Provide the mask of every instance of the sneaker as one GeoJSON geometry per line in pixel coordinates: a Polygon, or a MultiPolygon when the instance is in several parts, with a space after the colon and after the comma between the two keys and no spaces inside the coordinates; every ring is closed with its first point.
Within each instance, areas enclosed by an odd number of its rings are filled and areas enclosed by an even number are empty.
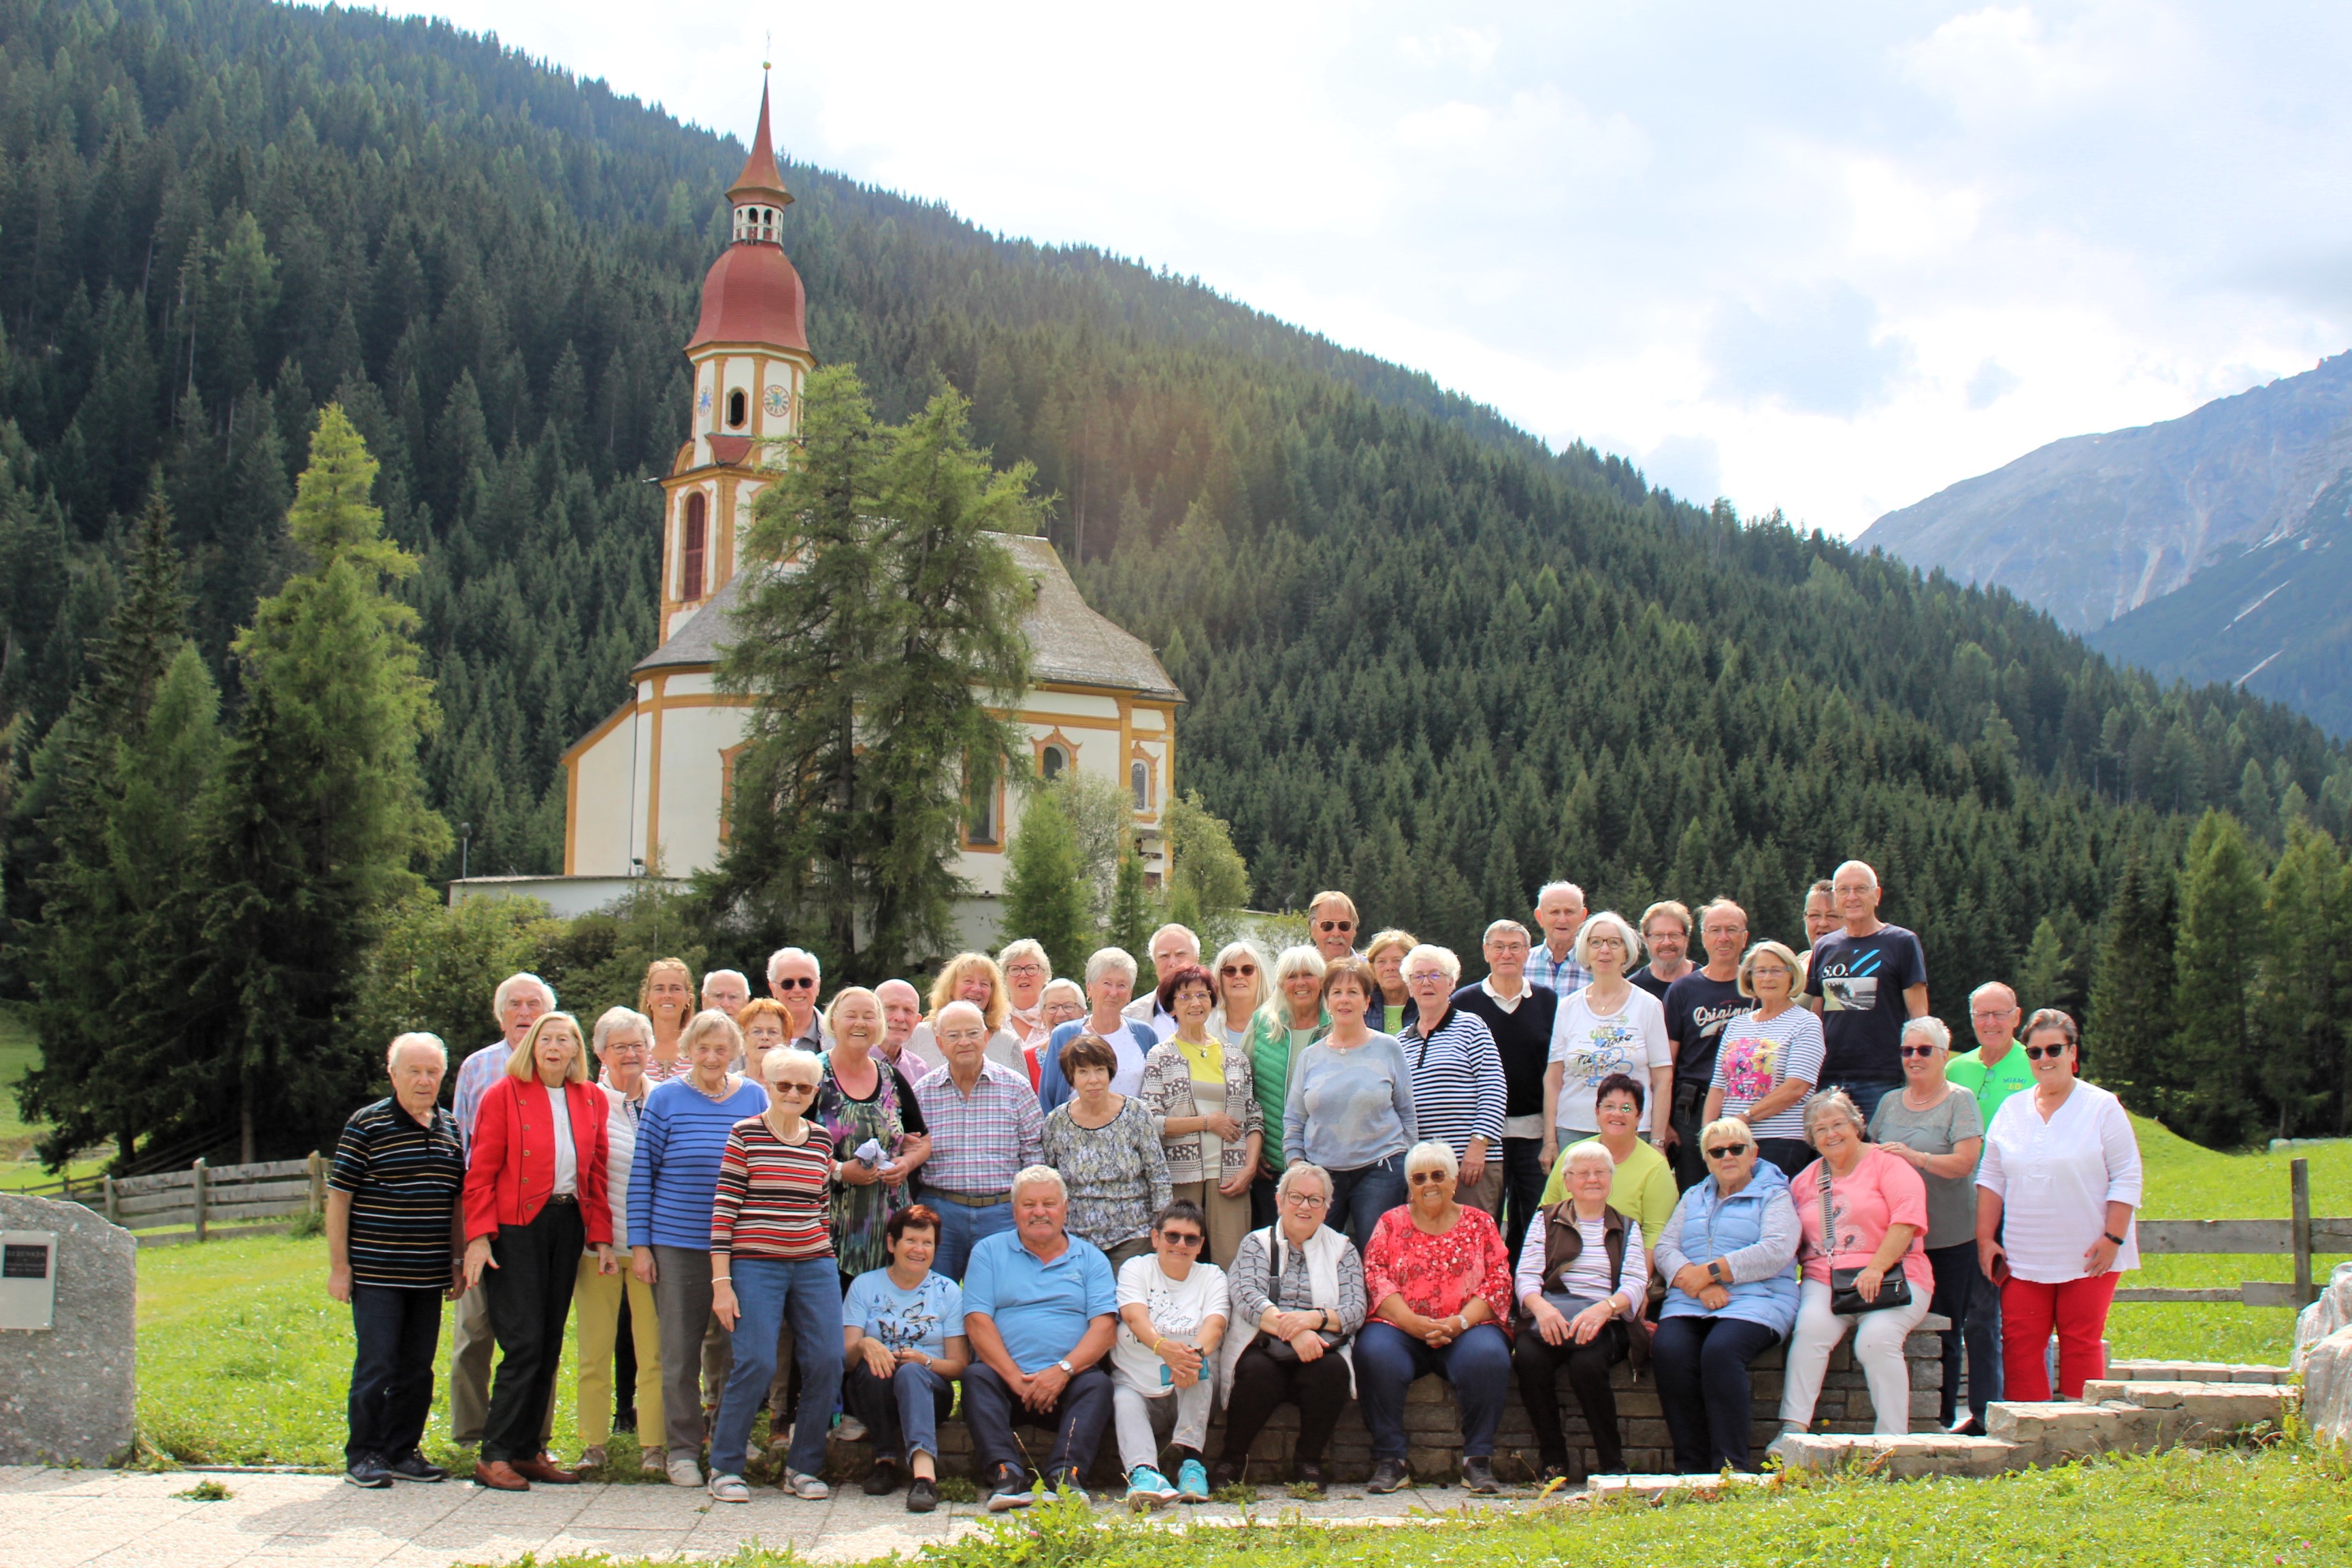
{"type": "Polygon", "coordinates": [[[406,1455],[386,1465],[386,1471],[393,1480],[436,1483],[446,1480],[449,1471],[425,1459],[419,1450],[412,1448],[406,1455]]]}
{"type": "Polygon", "coordinates": [[[603,1445],[592,1445],[583,1448],[575,1468],[582,1470],[594,1469],[601,1470],[607,1463],[607,1450],[603,1445]]]}
{"type": "Polygon", "coordinates": [[[1042,1489],[1048,1499],[1066,1498],[1083,1506],[1090,1506],[1093,1500],[1075,1472],[1066,1470],[1045,1478],[1042,1489]]]}
{"type": "Polygon", "coordinates": [[[887,1460],[877,1460],[870,1468],[861,1484],[864,1494],[870,1496],[886,1496],[896,1489],[898,1482],[898,1465],[887,1460]]]}
{"type": "Polygon", "coordinates": [[[788,1468],[779,1489],[788,1490],[800,1499],[807,1500],[823,1500],[830,1496],[829,1486],[817,1476],[788,1468]]]}
{"type": "Polygon", "coordinates": [[[985,1501],[988,1512],[998,1513],[1029,1506],[1034,1499],[1024,1477],[1011,1466],[1003,1467],[989,1486],[985,1501]]]}
{"type": "Polygon", "coordinates": [[[845,1442],[856,1442],[866,1440],[869,1430],[861,1420],[853,1415],[844,1415],[833,1430],[832,1437],[845,1442]]]}
{"type": "Polygon", "coordinates": [[[715,1473],[709,1478],[708,1488],[710,1496],[715,1501],[730,1503],[749,1503],[750,1490],[746,1482],[740,1475],[715,1473]]]}
{"type": "Polygon", "coordinates": [[[1491,1458],[1486,1456],[1465,1457],[1462,1462],[1463,1483],[1467,1491],[1482,1495],[1491,1495],[1498,1492],[1500,1489],[1492,1468],[1491,1458]]]}
{"type": "Polygon", "coordinates": [[[1302,1461],[1294,1463],[1293,1479],[1295,1482],[1310,1487],[1320,1495],[1326,1489],[1327,1481],[1320,1461],[1302,1461]]]}
{"type": "Polygon", "coordinates": [[[1382,1458],[1377,1462],[1367,1487],[1368,1491],[1374,1494],[1389,1494],[1411,1486],[1412,1478],[1403,1461],[1396,1458],[1382,1458]]]}
{"type": "Polygon", "coordinates": [[[667,1468],[664,1453],[658,1447],[645,1447],[640,1452],[640,1469],[643,1474],[653,1476],[665,1476],[667,1468]]]}
{"type": "Polygon", "coordinates": [[[931,1478],[923,1477],[913,1479],[908,1488],[906,1501],[906,1510],[914,1513],[927,1513],[935,1510],[940,1500],[936,1481],[931,1478]]]}
{"type": "Polygon", "coordinates": [[[705,1483],[697,1459],[692,1457],[667,1460],[666,1468],[669,1484],[682,1488],[699,1488],[705,1483]]]}
{"type": "Polygon", "coordinates": [[[1180,1493],[1155,1467],[1137,1466],[1129,1475],[1126,1500],[1135,1511],[1143,1512],[1176,1500],[1180,1493]]]}
{"type": "Polygon", "coordinates": [[[345,1472],[345,1479],[350,1484],[370,1489],[389,1489],[393,1484],[392,1475],[382,1458],[373,1454],[362,1453],[349,1460],[345,1472]]]}
{"type": "Polygon", "coordinates": [[[1179,1501],[1187,1504],[1207,1503],[1211,1499],[1206,1467],[1197,1458],[1186,1458],[1180,1467],[1177,1479],[1179,1501]]]}

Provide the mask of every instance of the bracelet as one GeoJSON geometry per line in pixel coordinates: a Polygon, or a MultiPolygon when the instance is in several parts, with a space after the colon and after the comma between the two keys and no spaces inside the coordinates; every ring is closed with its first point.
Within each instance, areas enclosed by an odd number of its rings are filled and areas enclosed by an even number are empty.
{"type": "Polygon", "coordinates": [[[2119,1247],[2126,1244],[2124,1237],[2109,1233],[2103,1233],[2104,1238],[2119,1247]]]}

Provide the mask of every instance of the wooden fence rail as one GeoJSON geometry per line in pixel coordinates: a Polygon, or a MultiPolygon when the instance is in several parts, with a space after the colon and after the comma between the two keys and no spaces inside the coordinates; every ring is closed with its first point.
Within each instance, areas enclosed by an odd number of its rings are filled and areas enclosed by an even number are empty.
{"type": "Polygon", "coordinates": [[[285,1230],[288,1225],[266,1223],[325,1212],[326,1163],[315,1151],[305,1159],[215,1167],[199,1158],[188,1170],[101,1181],[100,1191],[65,1194],[103,1213],[110,1221],[133,1231],[142,1247],[207,1240],[215,1226],[235,1226],[241,1236],[285,1230]]]}
{"type": "Polygon", "coordinates": [[[2290,1165],[2291,1216],[2284,1220],[2138,1220],[2137,1239],[2142,1255],[2289,1255],[2294,1258],[2293,1282],[2249,1280],[2235,1288],[2120,1288],[2114,1294],[2118,1303],[2233,1303],[2250,1306],[2304,1306],[2316,1299],[2313,1255],[2352,1253],[2352,1218],[2313,1218],[2311,1212],[2307,1160],[2297,1158],[2290,1165]]]}

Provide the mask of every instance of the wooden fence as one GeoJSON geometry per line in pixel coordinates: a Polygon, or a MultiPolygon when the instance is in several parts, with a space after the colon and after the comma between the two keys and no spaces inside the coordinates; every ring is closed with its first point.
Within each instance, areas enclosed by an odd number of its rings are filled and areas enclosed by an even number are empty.
{"type": "Polygon", "coordinates": [[[2142,1255],[2290,1255],[2293,1259],[2293,1282],[2244,1281],[2240,1286],[2200,1289],[2130,1287],[2116,1289],[2116,1302],[2165,1303],[2202,1302],[2302,1307],[2316,1299],[2313,1255],[2352,1255],[2352,1218],[2313,1218],[2307,1160],[2297,1158],[2290,1164],[2291,1217],[2284,1220],[2139,1220],[2137,1242],[2142,1255]]]}
{"type": "Polygon", "coordinates": [[[216,1226],[236,1226],[239,1236],[282,1232],[292,1216],[324,1213],[327,1163],[315,1151],[305,1159],[215,1167],[200,1159],[184,1171],[102,1180],[99,1192],[74,1192],[71,1198],[104,1214],[109,1220],[134,1232],[142,1247],[205,1241],[216,1226]]]}

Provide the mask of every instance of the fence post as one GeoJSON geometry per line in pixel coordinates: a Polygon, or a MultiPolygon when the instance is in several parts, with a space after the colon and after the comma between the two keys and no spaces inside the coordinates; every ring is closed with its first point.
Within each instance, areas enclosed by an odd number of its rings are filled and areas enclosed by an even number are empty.
{"type": "Polygon", "coordinates": [[[2307,1159],[2296,1158],[2291,1163],[2291,1243],[2294,1257],[2295,1294],[2298,1308],[2315,1300],[2313,1273],[2313,1229],[2307,1159]]]}
{"type": "Polygon", "coordinates": [[[309,1214],[322,1215],[324,1207],[325,1166],[320,1153],[314,1149],[308,1157],[309,1203],[309,1214]]]}
{"type": "Polygon", "coordinates": [[[193,1191],[194,1239],[200,1243],[206,1239],[207,1225],[207,1172],[206,1162],[199,1157],[192,1166],[194,1180],[193,1191]]]}
{"type": "Polygon", "coordinates": [[[110,1224],[119,1223],[119,1199],[114,1178],[110,1174],[103,1177],[104,1214],[110,1224]]]}

